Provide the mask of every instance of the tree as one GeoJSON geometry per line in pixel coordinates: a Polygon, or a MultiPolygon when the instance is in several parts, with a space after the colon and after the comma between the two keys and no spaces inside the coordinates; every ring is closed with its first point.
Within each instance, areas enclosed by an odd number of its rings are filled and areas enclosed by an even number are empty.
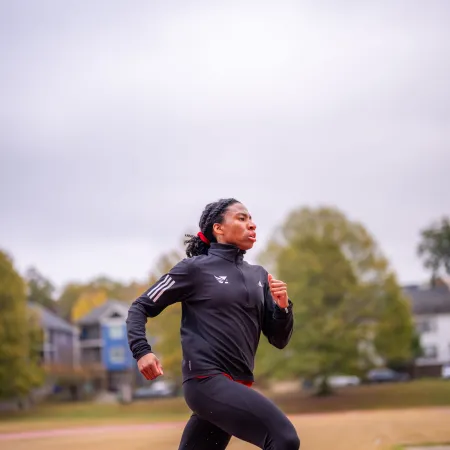
{"type": "Polygon", "coordinates": [[[28,288],[27,293],[28,302],[29,301],[39,304],[53,311],[56,311],[57,306],[54,300],[53,294],[55,289],[51,281],[46,278],[35,268],[31,266],[27,271],[25,276],[28,288]]]}
{"type": "Polygon", "coordinates": [[[42,346],[42,335],[39,324],[39,319],[27,306],[25,283],[14,267],[10,257],[0,250],[0,380],[0,399],[13,399],[27,396],[33,388],[39,385],[42,381],[43,372],[39,366],[39,356],[42,346]]]}
{"type": "Polygon", "coordinates": [[[76,301],[72,309],[71,314],[71,321],[76,322],[86,315],[91,311],[96,308],[104,304],[107,300],[107,296],[106,292],[102,289],[89,289],[91,290],[84,291],[76,301]]]}
{"type": "MultiPolygon", "coordinates": [[[[101,291],[106,298],[124,301],[130,303],[145,289],[146,285],[136,282],[131,282],[127,285],[103,276],[94,279],[85,284],[75,283],[69,283],[65,285],[57,302],[58,313],[68,320],[72,320],[72,310],[82,296],[92,297],[93,293],[97,293],[97,297],[101,291]]],[[[89,312],[89,308],[85,302],[84,313],[89,312]]],[[[94,301],[90,307],[99,306],[94,301]]]]}
{"type": "Polygon", "coordinates": [[[65,319],[70,321],[72,316],[72,309],[78,299],[86,288],[86,286],[82,284],[72,282],[65,285],[57,301],[58,313],[65,319]]]}
{"type": "Polygon", "coordinates": [[[431,270],[432,280],[434,285],[440,273],[444,272],[448,275],[450,275],[450,219],[444,216],[440,221],[421,231],[421,241],[417,248],[418,255],[423,259],[424,267],[431,270]]]}
{"type": "Polygon", "coordinates": [[[409,304],[402,294],[394,276],[380,250],[371,236],[361,224],[350,221],[340,211],[331,208],[303,209],[294,210],[272,238],[260,259],[267,268],[288,284],[288,293],[295,303],[294,308],[295,329],[289,347],[283,352],[273,349],[264,340],[258,352],[257,369],[258,375],[279,377],[302,376],[311,380],[321,376],[322,382],[318,393],[325,394],[330,392],[327,380],[330,375],[338,373],[360,374],[372,365],[383,360],[396,359],[406,359],[410,357],[412,326],[409,304]]]}
{"type": "Polygon", "coordinates": [[[130,302],[135,293],[138,283],[133,282],[129,284],[124,284],[118,281],[112,279],[105,276],[100,276],[90,281],[86,286],[89,289],[103,290],[106,294],[109,299],[112,299],[130,302]]]}

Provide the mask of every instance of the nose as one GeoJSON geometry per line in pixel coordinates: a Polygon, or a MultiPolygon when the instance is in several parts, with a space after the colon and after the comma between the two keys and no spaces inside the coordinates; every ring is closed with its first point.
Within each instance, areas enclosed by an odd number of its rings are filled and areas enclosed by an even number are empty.
{"type": "Polygon", "coordinates": [[[249,223],[249,229],[253,231],[256,230],[256,224],[251,220],[247,223],[249,223]]]}

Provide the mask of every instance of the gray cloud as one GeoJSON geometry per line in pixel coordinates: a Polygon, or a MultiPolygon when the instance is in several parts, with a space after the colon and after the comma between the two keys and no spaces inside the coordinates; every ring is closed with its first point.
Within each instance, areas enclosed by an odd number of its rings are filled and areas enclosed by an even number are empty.
{"type": "Polygon", "coordinates": [[[449,8],[446,3],[382,2],[364,5],[354,1],[301,4],[297,2],[228,2],[214,9],[209,2],[132,2],[46,2],[4,2],[0,16],[0,52],[6,68],[0,76],[1,206],[1,245],[14,255],[20,269],[34,263],[58,283],[105,273],[124,279],[144,277],[159,254],[178,245],[185,230],[195,230],[203,205],[221,196],[237,196],[249,206],[259,225],[261,250],[271,231],[298,205],[335,204],[353,218],[365,223],[391,260],[403,282],[416,281],[426,277],[415,254],[419,229],[448,211],[450,118],[449,8]]]}

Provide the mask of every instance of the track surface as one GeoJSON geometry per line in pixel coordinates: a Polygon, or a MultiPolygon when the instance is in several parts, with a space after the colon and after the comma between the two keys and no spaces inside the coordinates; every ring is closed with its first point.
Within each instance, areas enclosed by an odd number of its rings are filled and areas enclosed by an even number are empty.
{"type": "Polygon", "coordinates": [[[142,431],[162,430],[164,429],[177,428],[184,425],[186,422],[168,422],[166,423],[130,425],[106,426],[78,427],[70,428],[24,432],[6,433],[0,433],[0,441],[6,441],[43,438],[77,435],[90,435],[104,433],[119,432],[142,431]]]}

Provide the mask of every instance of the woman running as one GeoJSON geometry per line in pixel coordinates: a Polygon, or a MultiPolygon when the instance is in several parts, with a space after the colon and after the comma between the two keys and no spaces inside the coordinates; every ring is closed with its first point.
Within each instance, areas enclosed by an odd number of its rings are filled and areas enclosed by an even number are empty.
{"type": "Polygon", "coordinates": [[[193,413],[184,430],[179,448],[185,450],[221,450],[226,448],[232,436],[266,450],[299,450],[300,442],[294,427],[281,410],[271,401],[252,389],[254,360],[261,332],[274,347],[282,349],[289,343],[293,328],[292,303],[288,297],[286,283],[274,279],[263,267],[244,262],[244,254],[256,243],[256,226],[244,205],[234,199],[223,199],[207,205],[200,218],[200,232],[185,242],[187,258],[177,264],[131,304],[127,320],[128,341],[139,370],[150,381],[163,374],[162,366],[146,339],[145,325],[148,317],[155,317],[171,304],[178,302],[182,304],[181,339],[183,355],[182,367],[184,396],[187,404],[193,413]]]}

